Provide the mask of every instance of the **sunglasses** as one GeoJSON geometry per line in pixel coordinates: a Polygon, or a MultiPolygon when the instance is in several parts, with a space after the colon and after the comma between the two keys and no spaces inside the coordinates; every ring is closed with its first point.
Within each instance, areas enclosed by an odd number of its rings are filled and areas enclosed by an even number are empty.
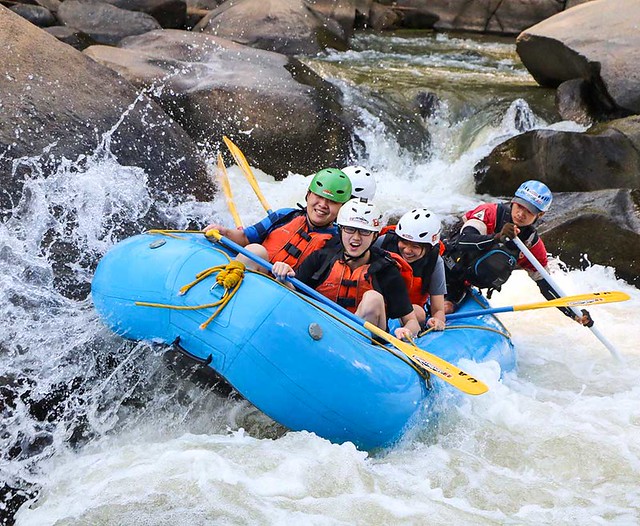
{"type": "Polygon", "coordinates": [[[357,232],[363,237],[367,237],[371,236],[374,232],[373,231],[361,229],[349,226],[341,226],[341,230],[349,235],[354,234],[357,232]]]}

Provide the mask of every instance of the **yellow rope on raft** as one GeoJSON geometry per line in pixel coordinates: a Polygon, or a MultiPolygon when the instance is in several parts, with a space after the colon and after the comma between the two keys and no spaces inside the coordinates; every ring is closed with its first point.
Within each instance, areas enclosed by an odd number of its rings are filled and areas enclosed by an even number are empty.
{"type": "Polygon", "coordinates": [[[208,304],[189,306],[172,305],[147,302],[135,302],[135,305],[141,306],[179,310],[196,310],[217,307],[213,314],[203,323],[199,327],[204,330],[216,317],[228,303],[237,291],[241,285],[245,270],[245,265],[238,261],[232,259],[229,263],[206,269],[198,273],[194,281],[185,285],[179,289],[179,294],[184,295],[194,286],[210,276],[217,273],[216,284],[224,287],[224,292],[222,296],[218,301],[208,304]]]}

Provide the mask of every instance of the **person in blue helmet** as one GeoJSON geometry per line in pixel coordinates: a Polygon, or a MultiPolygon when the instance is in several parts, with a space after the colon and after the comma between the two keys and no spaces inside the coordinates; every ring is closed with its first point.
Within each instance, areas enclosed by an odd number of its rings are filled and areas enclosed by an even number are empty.
{"type": "MultiPolygon", "coordinates": [[[[549,209],[553,199],[551,191],[544,183],[534,180],[529,180],[520,185],[510,203],[488,203],[480,205],[464,215],[464,222],[458,234],[446,241],[444,254],[447,294],[445,300],[445,313],[452,313],[467,293],[470,286],[475,286],[481,289],[488,289],[488,298],[493,290],[499,290],[516,268],[523,268],[535,282],[545,298],[552,300],[558,297],[553,289],[519,250],[511,240],[517,236],[528,248],[541,265],[546,268],[548,264],[547,252],[544,244],[536,231],[536,223],[549,209]]],[[[563,313],[583,325],[590,326],[594,323],[585,309],[581,317],[575,316],[569,308],[559,308],[563,313]]]]}

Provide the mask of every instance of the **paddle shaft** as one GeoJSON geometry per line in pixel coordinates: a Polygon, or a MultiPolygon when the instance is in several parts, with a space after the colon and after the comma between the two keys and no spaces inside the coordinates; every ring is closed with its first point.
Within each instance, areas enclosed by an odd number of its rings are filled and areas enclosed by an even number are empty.
{"type": "Polygon", "coordinates": [[[269,216],[273,211],[264,196],[246,158],[238,146],[227,137],[223,135],[223,140],[243,173],[253,189],[255,194],[269,216]]]}
{"type": "Polygon", "coordinates": [[[226,168],[221,154],[218,154],[217,160],[218,164],[218,175],[221,182],[226,201],[236,227],[242,227],[243,224],[234,202],[226,168]]]}
{"type": "MultiPolygon", "coordinates": [[[[294,287],[346,317],[352,321],[384,339],[390,343],[420,367],[434,374],[463,392],[474,395],[482,394],[489,389],[486,385],[447,361],[413,345],[407,344],[387,333],[378,327],[362,319],[329,299],[296,278],[287,277],[286,280],[292,283],[294,287]]],[[[215,231],[214,237],[220,242],[229,248],[253,261],[271,272],[273,265],[215,231]]]]}
{"type": "Polygon", "coordinates": [[[565,297],[543,302],[478,310],[450,314],[446,316],[447,321],[457,319],[497,313],[530,310],[554,307],[566,307],[589,306],[604,303],[623,301],[630,299],[628,294],[616,291],[607,291],[603,292],[590,293],[565,297]]]}
{"type": "MultiPolygon", "coordinates": [[[[527,259],[536,269],[540,274],[555,291],[559,296],[567,296],[551,276],[519,238],[516,237],[512,240],[527,259]]],[[[589,328],[592,332],[610,352],[617,360],[621,362],[623,361],[621,356],[617,349],[601,334],[597,327],[594,325],[589,328]]],[[[571,310],[577,317],[582,317],[582,312],[577,308],[571,306],[571,310]]]]}

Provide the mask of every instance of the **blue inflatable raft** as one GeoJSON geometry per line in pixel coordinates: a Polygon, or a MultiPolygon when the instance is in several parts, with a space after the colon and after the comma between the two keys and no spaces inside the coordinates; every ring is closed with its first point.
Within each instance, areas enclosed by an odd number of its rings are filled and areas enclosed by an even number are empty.
{"type": "MultiPolygon", "coordinates": [[[[99,263],[92,284],[92,298],[99,315],[112,330],[126,338],[178,344],[183,351],[219,374],[243,396],[271,418],[292,430],[308,430],[337,443],[349,441],[366,450],[387,446],[399,439],[428,405],[437,390],[447,386],[438,379],[433,380],[434,389],[429,388],[425,372],[392,346],[375,342],[368,331],[329,307],[290,289],[262,274],[247,271],[231,299],[222,285],[216,285],[216,271],[202,272],[227,264],[234,254],[196,233],[153,233],[134,236],[114,246],[99,263]]],[[[418,346],[452,363],[467,358],[478,362],[492,360],[497,361],[503,372],[515,368],[515,355],[508,333],[493,315],[483,315],[451,322],[443,332],[426,332],[415,341],[418,346]]],[[[489,307],[482,295],[474,294],[461,306],[461,311],[489,307]]]]}

